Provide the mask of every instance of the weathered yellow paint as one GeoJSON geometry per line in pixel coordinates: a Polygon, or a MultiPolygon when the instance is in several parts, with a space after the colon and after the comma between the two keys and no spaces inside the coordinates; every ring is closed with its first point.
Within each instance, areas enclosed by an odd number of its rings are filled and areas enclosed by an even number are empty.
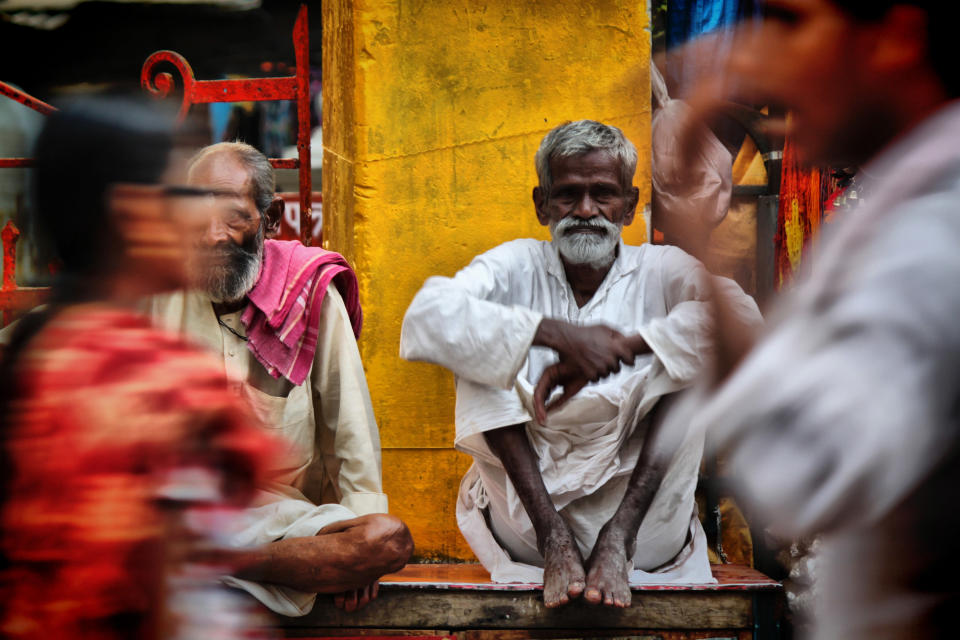
{"type": "MultiPolygon", "coordinates": [[[[549,237],[534,215],[530,194],[536,180],[532,157],[544,133],[565,120],[591,118],[619,125],[638,147],[641,159],[636,183],[641,189],[641,202],[649,201],[649,37],[646,6],[642,0],[544,0],[536,2],[453,0],[323,0],[324,165],[324,245],[347,254],[360,276],[365,325],[360,345],[384,447],[384,479],[393,512],[411,524],[420,557],[469,559],[471,554],[456,529],[453,506],[457,486],[468,460],[453,451],[453,383],[451,373],[431,365],[402,362],[397,358],[400,322],[412,297],[430,274],[452,275],[476,254],[516,237],[549,237]]],[[[624,236],[629,243],[647,240],[641,215],[624,236]]]]}

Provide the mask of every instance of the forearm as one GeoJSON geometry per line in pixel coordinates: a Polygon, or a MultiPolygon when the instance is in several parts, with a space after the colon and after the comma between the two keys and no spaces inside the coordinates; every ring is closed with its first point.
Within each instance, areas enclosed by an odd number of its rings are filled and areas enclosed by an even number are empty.
{"type": "Polygon", "coordinates": [[[642,335],[636,334],[626,337],[626,344],[630,351],[635,355],[641,355],[646,353],[650,353],[651,349],[642,335]]]}
{"type": "Polygon", "coordinates": [[[378,563],[382,553],[381,549],[363,549],[363,539],[344,533],[313,536],[280,540],[252,549],[234,551],[234,565],[240,567],[234,574],[238,578],[288,587],[309,593],[337,593],[366,586],[381,576],[384,572],[378,563]]]}
{"type": "Polygon", "coordinates": [[[537,346],[541,346],[551,348],[555,350],[563,343],[563,335],[572,325],[565,321],[547,317],[543,317],[540,322],[535,332],[532,345],[537,346]]]}
{"type": "Polygon", "coordinates": [[[520,424],[485,432],[484,437],[491,451],[502,463],[537,533],[538,545],[542,553],[546,537],[558,526],[563,525],[562,518],[557,511],[544,484],[537,460],[527,438],[524,425],[520,424]]]}
{"type": "Polygon", "coordinates": [[[315,552],[315,540],[311,538],[293,538],[269,543],[258,548],[236,552],[235,561],[241,568],[234,573],[236,577],[257,582],[273,584],[291,588],[310,593],[335,593],[362,586],[364,582],[360,572],[351,571],[349,567],[337,567],[332,558],[319,558],[315,552]]]}
{"type": "Polygon", "coordinates": [[[732,296],[719,285],[715,278],[707,278],[710,289],[714,312],[713,339],[716,355],[714,367],[714,384],[719,384],[731,374],[753,347],[756,341],[756,323],[748,322],[736,304],[732,296]]]}

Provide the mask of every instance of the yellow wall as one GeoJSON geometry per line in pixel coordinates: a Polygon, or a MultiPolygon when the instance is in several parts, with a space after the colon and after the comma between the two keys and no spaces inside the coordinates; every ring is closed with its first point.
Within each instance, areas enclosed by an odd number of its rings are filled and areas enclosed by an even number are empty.
{"type": "MultiPolygon", "coordinates": [[[[641,187],[641,204],[649,199],[649,37],[646,4],[641,0],[543,0],[534,2],[457,0],[323,0],[324,156],[323,160],[324,246],[343,252],[357,269],[366,321],[360,343],[384,449],[384,482],[393,512],[411,524],[419,558],[473,558],[457,529],[454,514],[455,491],[470,459],[453,450],[453,381],[450,373],[435,366],[398,360],[400,322],[411,299],[428,275],[451,275],[477,254],[516,237],[549,237],[535,219],[530,193],[537,182],[532,158],[544,133],[565,120],[590,118],[616,124],[637,144],[641,159],[636,184],[641,187]]],[[[632,243],[647,240],[641,215],[624,236],[632,243]]]]}

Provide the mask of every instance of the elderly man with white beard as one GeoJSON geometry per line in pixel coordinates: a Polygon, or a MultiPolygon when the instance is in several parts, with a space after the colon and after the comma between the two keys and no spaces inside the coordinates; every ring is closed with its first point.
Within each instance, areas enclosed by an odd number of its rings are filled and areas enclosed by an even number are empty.
{"type": "Polygon", "coordinates": [[[225,581],[247,591],[275,612],[290,616],[306,615],[313,606],[317,594],[333,594],[336,605],[351,612],[377,596],[379,577],[402,568],[412,551],[412,540],[405,523],[387,513],[387,497],[382,490],[379,434],[356,341],[361,319],[355,275],[340,255],[296,242],[270,240],[278,225],[283,204],[275,194],[274,171],[265,155],[243,143],[220,143],[202,149],[189,163],[188,183],[218,195],[209,202],[216,209],[203,235],[192,239],[201,245],[196,289],[155,297],[148,304],[153,320],[172,331],[181,331],[222,358],[232,388],[250,403],[267,428],[286,442],[286,456],[278,462],[230,543],[238,549],[242,570],[225,581]]]}
{"type": "MultiPolygon", "coordinates": [[[[631,603],[630,583],[712,582],[703,532],[693,498],[703,445],[702,438],[657,430],[670,395],[688,386],[709,354],[708,275],[700,263],[676,247],[630,246],[619,241],[622,228],[633,221],[640,191],[632,185],[638,152],[617,127],[586,120],[561,125],[546,135],[535,157],[539,183],[532,193],[538,221],[551,229],[552,242],[518,239],[484,252],[453,277],[430,277],[411,303],[402,326],[400,357],[440,364],[456,374],[456,447],[475,458],[461,485],[456,512],[461,531],[495,582],[544,582],[544,603],[551,608],[582,595],[590,603],[624,607],[631,603]],[[562,379],[566,367],[582,381],[568,385],[545,412],[543,392],[562,379]]],[[[757,306],[734,282],[718,278],[716,283],[738,301],[737,311],[750,325],[759,321],[757,306]]]]}

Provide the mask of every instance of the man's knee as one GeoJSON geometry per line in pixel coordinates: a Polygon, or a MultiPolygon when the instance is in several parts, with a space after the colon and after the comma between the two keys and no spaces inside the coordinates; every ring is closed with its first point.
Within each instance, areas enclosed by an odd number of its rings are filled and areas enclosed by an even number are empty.
{"type": "Polygon", "coordinates": [[[385,573],[391,573],[399,570],[405,566],[411,555],[414,547],[412,537],[406,525],[399,518],[386,514],[371,514],[365,518],[363,533],[365,546],[373,554],[380,557],[384,565],[385,573]]]}

